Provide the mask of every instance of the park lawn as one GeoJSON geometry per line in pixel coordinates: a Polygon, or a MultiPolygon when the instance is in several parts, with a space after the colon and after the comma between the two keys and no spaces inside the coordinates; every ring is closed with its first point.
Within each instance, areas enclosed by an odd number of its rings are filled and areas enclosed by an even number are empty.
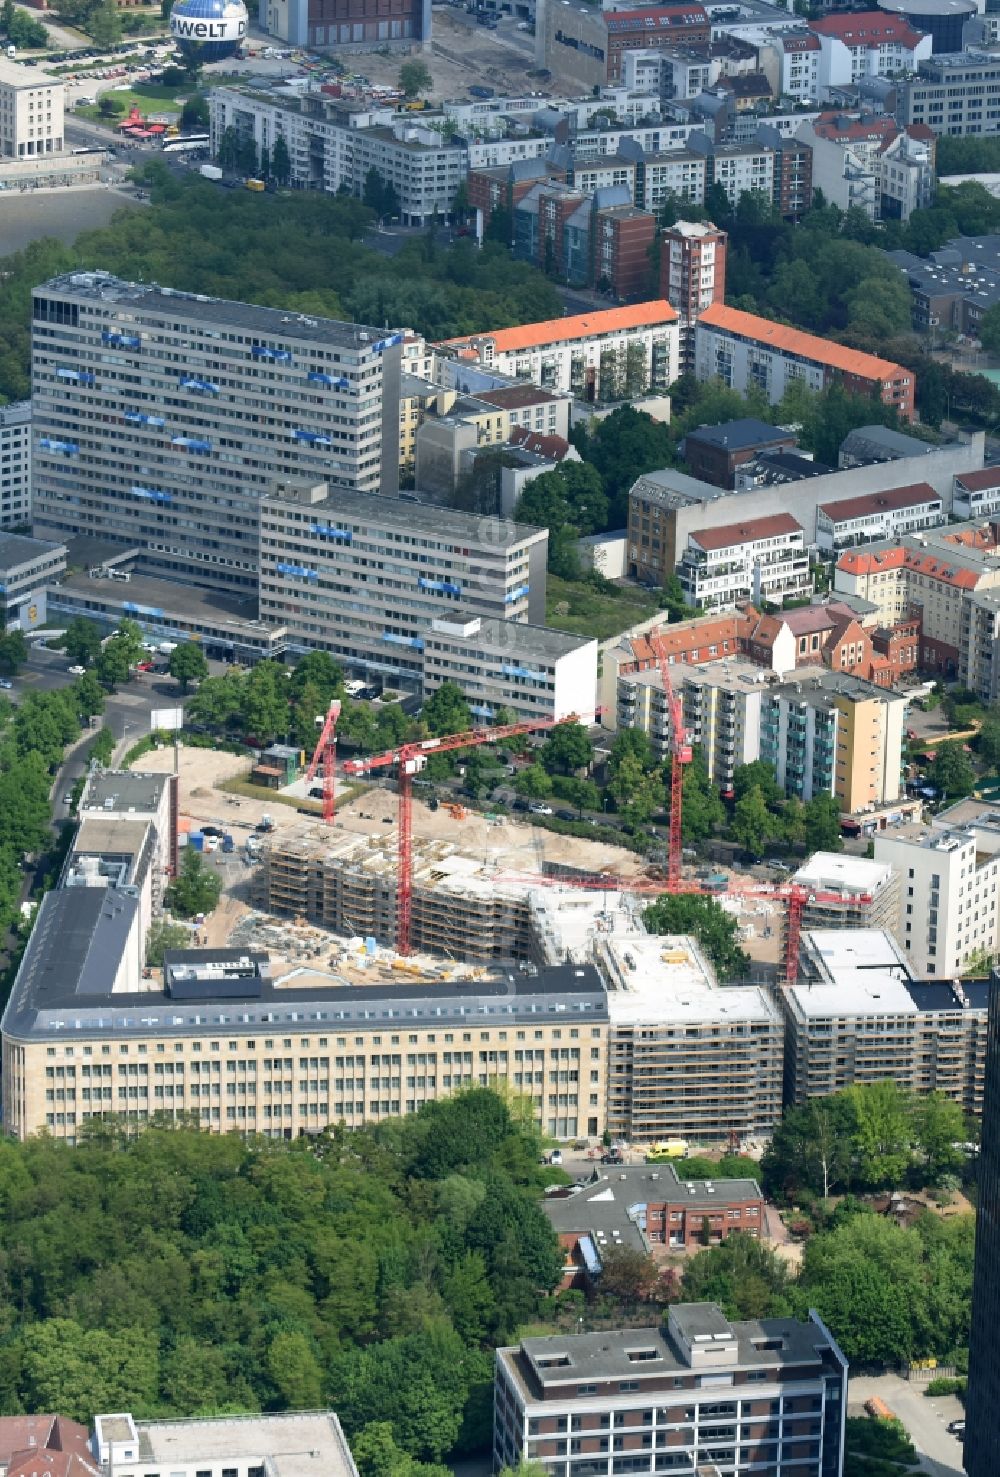
{"type": "Polygon", "coordinates": [[[616,586],[614,594],[602,593],[583,582],[567,581],[550,574],[547,579],[546,622],[550,627],[580,636],[605,640],[657,614],[661,607],[656,594],[633,587],[616,586]]]}
{"type": "Polygon", "coordinates": [[[113,91],[107,94],[123,102],[123,111],[112,118],[105,117],[97,106],[76,108],[73,115],[85,118],[106,127],[115,133],[135,105],[144,116],[161,115],[165,118],[178,119],[184,101],[196,90],[189,83],[177,88],[167,88],[160,85],[137,83],[126,91],[113,91]]]}

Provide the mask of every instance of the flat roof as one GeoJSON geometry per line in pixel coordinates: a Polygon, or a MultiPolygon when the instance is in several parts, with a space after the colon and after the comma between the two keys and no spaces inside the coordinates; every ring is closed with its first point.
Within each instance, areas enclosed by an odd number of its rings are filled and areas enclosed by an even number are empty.
{"type": "Polygon", "coordinates": [[[507,548],[546,537],[546,530],[500,518],[484,520],[482,516],[419,500],[419,492],[413,500],[360,491],[331,482],[325,495],[312,502],[306,499],[308,479],[299,482],[291,480],[277,484],[261,500],[262,511],[272,504],[358,522],[366,532],[371,525],[432,537],[449,538],[507,548]]]}
{"type": "Polygon", "coordinates": [[[164,792],[172,777],[165,774],[112,770],[96,770],[89,775],[78,809],[82,819],[94,811],[109,813],[137,812],[151,814],[159,808],[164,792]]]}
{"type": "Polygon", "coordinates": [[[547,1194],[542,1202],[542,1208],[555,1232],[602,1235],[614,1242],[616,1231],[622,1243],[647,1250],[643,1229],[645,1207],[649,1204],[677,1201],[696,1209],[763,1198],[759,1185],[752,1179],[709,1179],[687,1180],[683,1178],[684,1160],[648,1165],[595,1168],[591,1178],[561,1193],[547,1194]]]}
{"type": "Polygon", "coordinates": [[[263,1466],[276,1477],[358,1477],[355,1464],[336,1415],[332,1412],[234,1416],[200,1419],[136,1421],[141,1461],[160,1465],[231,1462],[241,1465],[263,1466]]]}
{"type": "Polygon", "coordinates": [[[889,864],[858,856],[820,851],[813,854],[794,874],[793,881],[807,887],[829,891],[842,891],[846,897],[858,894],[874,893],[891,882],[893,870],[889,864]]]}
{"type": "Polygon", "coordinates": [[[213,591],[150,575],[132,572],[128,582],[92,577],[84,573],[69,574],[52,587],[50,597],[58,603],[59,590],[66,590],[75,595],[95,597],[121,608],[124,615],[148,618],[168,623],[173,616],[218,629],[235,628],[235,633],[248,629],[260,636],[279,629],[257,619],[257,602],[254,597],[213,591]]]}
{"type": "Polygon", "coordinates": [[[66,556],[66,546],[62,543],[37,539],[11,533],[0,533],[0,570],[7,572],[59,554],[66,556]]]}
{"type": "MultiPolygon", "coordinates": [[[[546,627],[539,627],[520,622],[513,623],[495,618],[480,618],[479,635],[467,638],[472,642],[479,640],[485,644],[500,643],[508,650],[512,660],[519,658],[558,658],[593,644],[595,639],[546,627]]],[[[445,637],[451,640],[464,640],[457,628],[477,618],[470,614],[450,614],[437,618],[425,633],[425,641],[430,642],[436,637],[445,637]],[[446,626],[457,627],[453,632],[443,631],[446,626]]],[[[582,711],[587,710],[586,694],[581,694],[582,711]]]]}
{"type": "Polygon", "coordinates": [[[608,1008],[611,1022],[645,1024],[744,1021],[773,1024],[780,1021],[780,1012],[764,990],[754,985],[717,985],[710,968],[693,939],[681,936],[661,936],[638,933],[625,935],[617,932],[595,939],[597,961],[608,982],[608,1008]]]}
{"type": "Polygon", "coordinates": [[[155,313],[171,320],[182,317],[201,323],[224,323],[228,328],[270,336],[280,341],[303,341],[370,351],[393,335],[392,330],[307,315],[291,311],[161,287],[157,284],[135,284],[102,271],[80,271],[62,274],[35,288],[36,293],[55,292],[138,313],[155,313]]]}
{"type": "MultiPolygon", "coordinates": [[[[523,1339],[518,1347],[497,1350],[508,1371],[517,1378],[529,1403],[543,1393],[555,1398],[563,1384],[577,1385],[582,1380],[606,1381],[648,1375],[690,1373],[691,1365],[662,1323],[655,1326],[523,1339]],[[646,1355],[637,1362],[633,1356],[638,1353],[646,1355]]],[[[831,1346],[820,1325],[783,1318],[729,1322],[713,1304],[675,1304],[670,1310],[670,1315],[684,1337],[727,1335],[738,1344],[735,1368],[818,1363],[819,1351],[831,1346]]]]}
{"type": "Polygon", "coordinates": [[[64,79],[53,75],[38,67],[29,68],[23,64],[0,57],[0,86],[14,88],[19,90],[46,87],[65,87],[64,79]]]}

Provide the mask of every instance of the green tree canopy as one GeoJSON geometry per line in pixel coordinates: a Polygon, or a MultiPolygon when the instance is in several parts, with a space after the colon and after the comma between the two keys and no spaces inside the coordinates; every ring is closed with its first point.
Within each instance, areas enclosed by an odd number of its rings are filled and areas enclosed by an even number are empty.
{"type": "Polygon", "coordinates": [[[192,845],[184,850],[178,874],[167,890],[166,898],[168,905],[180,918],[191,918],[198,914],[212,912],[217,905],[221,892],[221,881],[217,874],[206,864],[202,856],[192,845]]]}
{"type": "Polygon", "coordinates": [[[192,681],[202,681],[208,676],[209,670],[208,663],[200,643],[188,641],[177,645],[169,655],[168,671],[181,685],[182,691],[186,692],[192,681]]]}

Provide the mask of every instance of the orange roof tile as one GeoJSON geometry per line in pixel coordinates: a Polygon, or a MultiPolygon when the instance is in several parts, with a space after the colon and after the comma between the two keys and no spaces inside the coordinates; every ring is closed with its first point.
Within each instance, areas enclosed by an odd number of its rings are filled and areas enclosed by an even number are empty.
{"type": "Polygon", "coordinates": [[[905,550],[899,547],[873,552],[849,551],[842,555],[836,566],[838,570],[857,575],[871,574],[902,567],[905,562],[905,550]]]}
{"type": "Polygon", "coordinates": [[[924,574],[941,582],[957,588],[975,589],[980,577],[974,570],[958,567],[950,564],[947,559],[939,555],[918,553],[911,550],[905,550],[905,567],[909,570],[924,574]]]}
{"type": "Polygon", "coordinates": [[[435,346],[462,346],[490,340],[498,353],[514,352],[550,343],[583,338],[600,334],[650,326],[656,324],[677,322],[678,314],[664,298],[624,307],[602,310],[447,340],[435,346]]]}
{"type": "Polygon", "coordinates": [[[882,382],[907,372],[899,365],[805,332],[715,302],[699,314],[698,325],[734,333],[752,341],[799,356],[855,376],[882,382]]]}

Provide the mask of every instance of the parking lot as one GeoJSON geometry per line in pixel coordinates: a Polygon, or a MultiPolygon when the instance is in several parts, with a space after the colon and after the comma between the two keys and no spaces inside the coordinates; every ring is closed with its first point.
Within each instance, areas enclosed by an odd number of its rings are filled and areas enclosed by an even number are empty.
{"type": "Polygon", "coordinates": [[[962,1472],[962,1446],[960,1441],[946,1430],[948,1423],[964,1416],[964,1410],[957,1397],[951,1396],[929,1398],[925,1396],[923,1383],[907,1380],[896,1374],[888,1374],[876,1377],[850,1377],[847,1412],[851,1415],[864,1415],[864,1401],[874,1396],[880,1396],[903,1424],[920,1457],[920,1470],[934,1477],[951,1477],[962,1472]]]}

